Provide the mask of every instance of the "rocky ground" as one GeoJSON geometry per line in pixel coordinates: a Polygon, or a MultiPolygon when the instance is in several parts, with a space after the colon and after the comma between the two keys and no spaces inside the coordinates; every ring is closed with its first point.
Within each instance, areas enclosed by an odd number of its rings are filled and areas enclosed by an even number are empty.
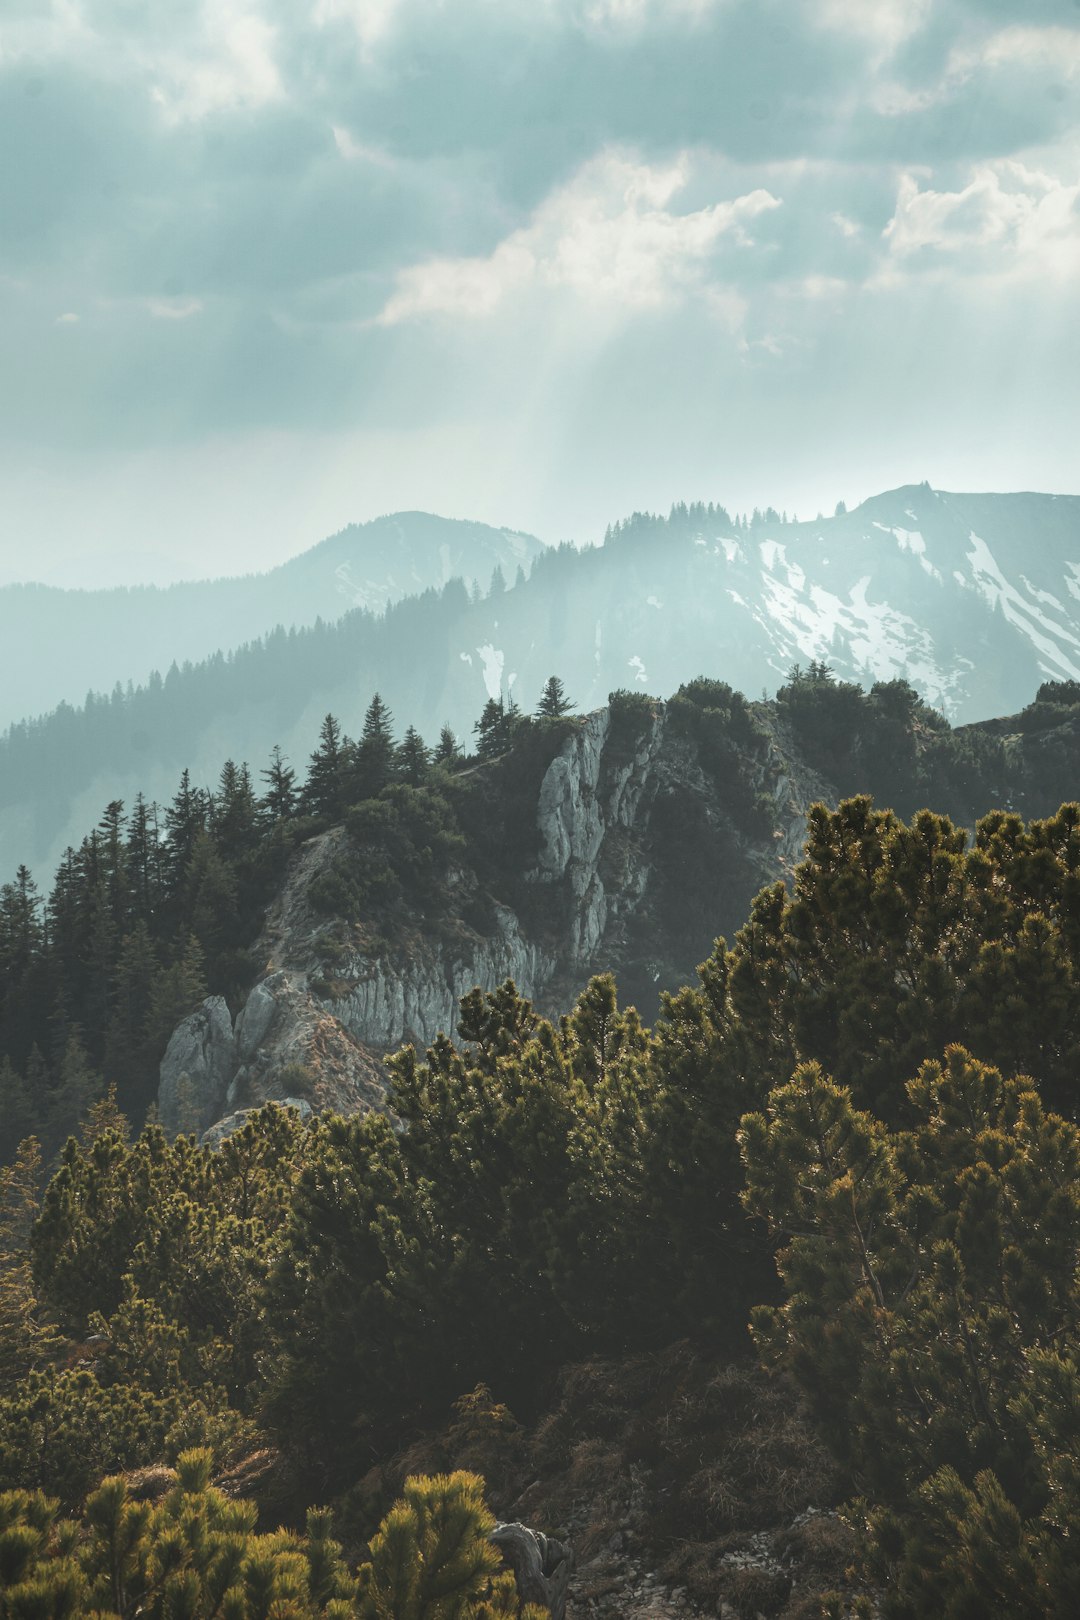
{"type": "Polygon", "coordinates": [[[680,1343],[662,1354],[588,1363],[566,1371],[553,1409],[531,1429],[524,1428],[484,1389],[458,1403],[454,1420],[443,1433],[424,1440],[361,1483],[356,1501],[388,1502],[406,1474],[465,1466],[484,1475],[494,1511],[572,1543],[574,1554],[567,1620],[677,1620],[721,1616],[726,1620],[808,1620],[823,1615],[873,1614],[848,1573],[855,1552],[853,1532],[836,1511],[841,1483],[831,1460],[813,1436],[793,1392],[747,1363],[719,1362],[680,1343]]]}

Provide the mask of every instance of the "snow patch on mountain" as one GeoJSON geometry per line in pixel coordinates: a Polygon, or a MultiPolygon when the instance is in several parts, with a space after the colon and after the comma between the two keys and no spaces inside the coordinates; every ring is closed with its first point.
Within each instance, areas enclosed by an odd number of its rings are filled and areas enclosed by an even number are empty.
{"type": "MultiPolygon", "coordinates": [[[[900,550],[909,552],[917,557],[924,572],[934,579],[941,580],[940,572],[929,559],[926,554],[926,542],[921,532],[883,524],[874,520],[873,527],[896,538],[900,550]]],[[[908,512],[908,516],[914,515],[908,512]]]]}
{"type": "Polygon", "coordinates": [[[1032,602],[1023,596],[1002,572],[987,544],[972,530],[969,535],[970,548],[968,559],[976,585],[991,606],[1000,609],[1004,617],[1022,632],[1047,662],[1041,666],[1051,673],[1063,673],[1069,678],[1080,679],[1080,664],[1069,657],[1058,643],[1064,641],[1080,652],[1080,638],[1071,630],[1051,620],[1032,602]]]}
{"type": "Polygon", "coordinates": [[[502,689],[502,679],[505,657],[504,652],[489,643],[475,649],[483,662],[483,676],[488,697],[498,700],[502,689]]]}

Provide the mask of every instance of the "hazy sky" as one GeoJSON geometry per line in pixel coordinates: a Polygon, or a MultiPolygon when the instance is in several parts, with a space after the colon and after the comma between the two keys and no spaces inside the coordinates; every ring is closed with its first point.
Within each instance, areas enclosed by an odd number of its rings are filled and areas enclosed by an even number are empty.
{"type": "Polygon", "coordinates": [[[413,506],[530,529],[547,539],[598,537],[609,519],[683,498],[813,511],[923,477],[940,487],[1080,491],[1080,0],[203,0],[0,0],[0,576],[86,583],[235,571],[270,564],[352,520],[413,506]]]}

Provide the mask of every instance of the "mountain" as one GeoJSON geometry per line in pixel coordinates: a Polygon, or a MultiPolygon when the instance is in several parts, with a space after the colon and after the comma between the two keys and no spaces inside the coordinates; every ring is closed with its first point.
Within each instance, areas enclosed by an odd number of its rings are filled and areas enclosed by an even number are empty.
{"type": "Polygon", "coordinates": [[[357,607],[335,623],[272,635],[126,693],[14,727],[0,746],[0,865],[53,863],[112,798],[170,797],[184,766],[199,784],[212,785],[228,755],[259,766],[278,742],[296,763],[304,759],[328,710],[354,735],[376,689],[403,725],[413,723],[430,739],[447,722],[466,740],[486,699],[505,691],[532,708],[549,673],[558,672],[579,709],[594,709],[621,687],[667,695],[704,668],[750,694],[778,687],[792,665],[824,660],[838,675],[865,685],[905,677],[954,723],[1018,711],[1044,679],[1080,678],[1080,498],[1048,495],[952,495],[921,484],[875,497],[854,511],[811,523],[785,523],[774,514],[736,522],[721,507],[679,506],[665,519],[639,515],[611,530],[602,548],[552,548],[536,555],[528,578],[476,601],[459,583],[403,598],[379,614],[357,607]]]}
{"type": "Polygon", "coordinates": [[[719,682],[699,678],[666,704],[627,692],[594,714],[527,725],[506,754],[444,778],[449,812],[461,836],[442,878],[416,861],[443,828],[404,803],[380,816],[354,814],[303,843],[283,877],[251,953],[260,973],[243,997],[212,996],[177,1026],[163,1058],[157,1111],[166,1128],[228,1133],[250,1108],[287,1097],[303,1110],[354,1113],[380,1107],[385,1090],[384,1056],[410,1041],[424,1048],[457,1029],[464,999],[476,987],[491,993],[507,979],[551,1017],[567,1008],[592,974],[615,972],[622,995],[652,1021],[661,993],[690,982],[718,933],[734,938],[761,887],[790,876],[802,856],[810,807],[866,792],[909,817],[926,804],[967,826],[994,808],[1047,818],[1080,789],[1080,689],[1047,687],[1025,714],[950,730],[908,692],[902,709],[892,688],[867,699],[837,682],[803,680],[776,702],[750,704],[719,682]]]}
{"type": "Polygon", "coordinates": [[[487,589],[497,567],[511,583],[519,567],[527,568],[542,546],[529,535],[476,523],[450,520],[418,512],[405,512],[350,526],[279,567],[247,576],[181,583],[165,588],[150,586],[96,590],[67,590],[35,583],[0,587],[0,726],[52,708],[62,702],[81,701],[88,691],[111,691],[118,681],[143,680],[152,672],[233,648],[273,629],[335,620],[357,606],[377,614],[395,601],[458,578],[487,589]]]}

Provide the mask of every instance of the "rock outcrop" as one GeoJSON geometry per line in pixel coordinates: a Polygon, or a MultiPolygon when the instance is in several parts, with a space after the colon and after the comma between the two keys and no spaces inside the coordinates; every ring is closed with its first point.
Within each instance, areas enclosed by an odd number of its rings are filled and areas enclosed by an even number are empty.
{"type": "Polygon", "coordinates": [[[171,1133],[186,1131],[202,1132],[219,1118],[236,1068],[233,1027],[227,1004],[221,996],[209,998],[179,1024],[172,1034],[161,1064],[158,1097],[159,1117],[164,1128],[171,1133]]]}
{"type": "Polygon", "coordinates": [[[530,859],[511,885],[513,902],[484,888],[471,868],[452,874],[450,901],[438,917],[394,933],[395,917],[350,924],[326,915],[325,893],[350,848],[343,827],[311,838],[295,856],[256,947],[262,971],[233,1022],[222,999],[211,998],[176,1029],[162,1064],[159,1109],[167,1129],[206,1132],[219,1121],[271,1100],[302,1099],[315,1111],[361,1112],[384,1104],[384,1055],[410,1041],[422,1047],[457,1028],[462,998],[475,987],[491,990],[509,978],[545,1011],[561,1011],[593,971],[618,970],[631,997],[647,1009],[659,989],[685,982],[709,947],[716,927],[740,921],[752,892],[794,863],[802,841],[806,808],[829,787],[793,763],[788,740],[769,725],[738,768],[753,776],[752,790],[771,805],[771,828],[754,836],[734,823],[721,784],[703,767],[692,739],[673,725],[666,705],[644,701],[629,711],[599,710],[576,723],[538,775],[530,859]],[[705,932],[680,914],[679,893],[696,898],[695,860],[720,900],[709,899],[705,932]],[[692,814],[703,848],[670,832],[671,808],[692,814]],[[733,918],[715,915],[726,894],[733,918]],[[311,902],[316,884],[324,891],[322,910],[311,902]],[[653,827],[659,808],[669,820],[653,827]]]}

